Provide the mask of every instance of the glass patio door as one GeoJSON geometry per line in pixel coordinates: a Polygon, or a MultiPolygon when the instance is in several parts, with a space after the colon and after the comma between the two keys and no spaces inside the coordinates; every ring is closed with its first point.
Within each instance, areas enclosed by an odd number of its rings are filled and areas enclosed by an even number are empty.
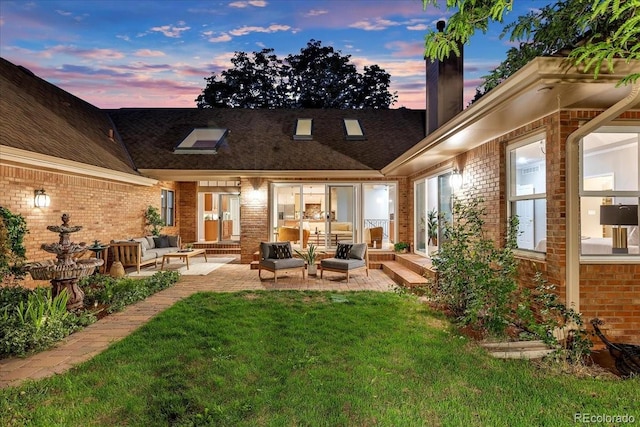
{"type": "Polygon", "coordinates": [[[325,221],[325,247],[330,248],[336,247],[338,243],[356,243],[356,236],[358,231],[356,227],[357,209],[356,202],[357,198],[355,185],[328,185],[326,191],[327,201],[327,209],[324,213],[325,221]]]}

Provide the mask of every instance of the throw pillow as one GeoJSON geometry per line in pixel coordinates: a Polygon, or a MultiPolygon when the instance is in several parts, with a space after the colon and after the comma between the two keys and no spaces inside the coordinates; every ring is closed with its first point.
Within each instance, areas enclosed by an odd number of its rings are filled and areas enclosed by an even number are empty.
{"type": "Polygon", "coordinates": [[[291,253],[289,249],[288,245],[273,245],[273,249],[275,253],[277,259],[287,259],[292,257],[291,253]]]}
{"type": "Polygon", "coordinates": [[[350,258],[362,260],[365,256],[367,245],[366,243],[360,243],[358,244],[354,244],[351,249],[349,254],[350,258]]]}
{"type": "Polygon", "coordinates": [[[335,258],[340,259],[349,259],[349,256],[352,246],[351,244],[343,244],[339,243],[336,251],[335,258]]]}
{"type": "Polygon", "coordinates": [[[154,237],[154,243],[156,248],[163,248],[170,247],[169,243],[169,239],[168,236],[164,235],[160,236],[154,237]]]}
{"type": "Polygon", "coordinates": [[[169,235],[168,238],[169,246],[172,247],[177,247],[179,246],[178,241],[179,240],[177,235],[169,235]]]}

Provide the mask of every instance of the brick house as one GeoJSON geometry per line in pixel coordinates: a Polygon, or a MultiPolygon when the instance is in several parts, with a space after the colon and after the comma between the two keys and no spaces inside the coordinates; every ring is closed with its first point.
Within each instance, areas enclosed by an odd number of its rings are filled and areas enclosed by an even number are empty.
{"type": "Polygon", "coordinates": [[[639,170],[640,90],[637,86],[615,87],[619,79],[639,64],[616,64],[616,74],[601,74],[599,79],[565,67],[560,58],[538,58],[463,112],[461,62],[427,64],[427,112],[404,109],[388,110],[98,109],[15,65],[0,59],[0,204],[26,217],[31,232],[25,240],[30,261],[51,258],[38,247],[52,239],[45,226],[58,223],[61,213],[69,212],[73,224],[83,225],[77,241],[108,240],[142,235],[145,231],[142,213],[149,204],[158,207],[169,224],[163,232],[180,234],[184,242],[239,245],[242,263],[250,263],[260,241],[276,239],[285,228],[298,234],[297,246],[310,242],[329,249],[339,241],[365,241],[371,228],[383,228],[382,245],[371,250],[387,254],[396,241],[410,242],[414,253],[427,257],[434,247],[426,234],[425,219],[431,210],[447,216],[453,197],[483,196],[489,213],[488,232],[500,243],[510,214],[521,217],[520,258],[522,284],[531,284],[535,269],[543,270],[568,304],[573,304],[588,319],[597,316],[606,321],[607,333],[618,341],[640,342],[640,262],[636,228],[627,224],[625,244],[613,239],[619,228],[605,220],[607,209],[621,204],[637,212],[640,190],[639,170]],[[34,208],[34,190],[44,189],[52,201],[48,208],[34,208]],[[460,186],[452,186],[452,175],[461,180],[460,186]]]}

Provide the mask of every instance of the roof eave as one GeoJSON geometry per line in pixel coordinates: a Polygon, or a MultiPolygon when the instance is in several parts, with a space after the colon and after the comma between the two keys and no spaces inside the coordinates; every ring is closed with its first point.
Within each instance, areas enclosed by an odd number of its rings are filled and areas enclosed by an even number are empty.
{"type": "Polygon", "coordinates": [[[157,184],[157,180],[132,173],[127,173],[108,169],[74,161],[16,148],[0,145],[0,155],[1,163],[9,165],[15,165],[41,168],[57,172],[64,172],[76,175],[80,175],[137,185],[146,186],[152,186],[157,184]]]}
{"type": "MultiPolygon", "coordinates": [[[[577,68],[568,66],[565,58],[538,57],[532,61],[508,79],[465,110],[464,110],[381,170],[384,175],[408,175],[435,165],[489,141],[512,130],[561,108],[574,108],[595,95],[592,91],[579,91],[572,88],[587,85],[607,94],[607,100],[600,102],[611,104],[624,97],[628,90],[611,91],[623,76],[637,70],[638,62],[628,63],[622,59],[614,62],[616,72],[612,74],[603,69],[596,81],[591,73],[585,73],[577,68]],[[523,100],[534,95],[538,101],[534,107],[523,111],[522,106],[523,100]],[[447,150],[441,150],[443,154],[430,159],[426,157],[436,147],[447,145],[447,150]],[[501,126],[492,127],[496,115],[501,117],[501,126]],[[513,119],[505,121],[503,115],[510,115],[513,119]],[[471,132],[473,126],[482,131],[471,132]]],[[[606,105],[593,105],[594,109],[606,105]]]]}
{"type": "Polygon", "coordinates": [[[144,175],[162,181],[196,181],[216,179],[232,179],[257,177],[271,179],[288,179],[292,178],[301,179],[316,179],[320,178],[327,179],[360,179],[383,178],[384,176],[380,171],[376,170],[213,170],[143,169],[138,170],[144,175]]]}

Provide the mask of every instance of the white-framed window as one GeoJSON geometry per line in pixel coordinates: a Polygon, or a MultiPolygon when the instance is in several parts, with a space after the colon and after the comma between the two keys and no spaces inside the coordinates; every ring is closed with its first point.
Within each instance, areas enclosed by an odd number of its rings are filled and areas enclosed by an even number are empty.
{"type": "Polygon", "coordinates": [[[452,221],[452,210],[454,191],[451,181],[453,171],[449,169],[436,174],[414,182],[414,249],[417,254],[429,255],[438,249],[438,244],[442,241],[444,221],[452,221]]]}
{"type": "Polygon", "coordinates": [[[640,176],[639,172],[640,156],[639,144],[640,134],[640,126],[608,126],[599,129],[583,138],[580,144],[580,199],[581,255],[585,256],[638,255],[638,205],[640,201],[640,176]]]}
{"type": "Polygon", "coordinates": [[[508,211],[509,217],[518,215],[519,223],[517,241],[519,249],[541,252],[546,252],[547,215],[546,190],[546,141],[544,135],[537,135],[507,146],[507,171],[508,175],[507,184],[508,211]]]}
{"type": "Polygon", "coordinates": [[[175,210],[174,206],[175,204],[174,195],[174,191],[170,190],[163,189],[161,192],[161,217],[164,222],[166,226],[175,226],[175,210]]]}

